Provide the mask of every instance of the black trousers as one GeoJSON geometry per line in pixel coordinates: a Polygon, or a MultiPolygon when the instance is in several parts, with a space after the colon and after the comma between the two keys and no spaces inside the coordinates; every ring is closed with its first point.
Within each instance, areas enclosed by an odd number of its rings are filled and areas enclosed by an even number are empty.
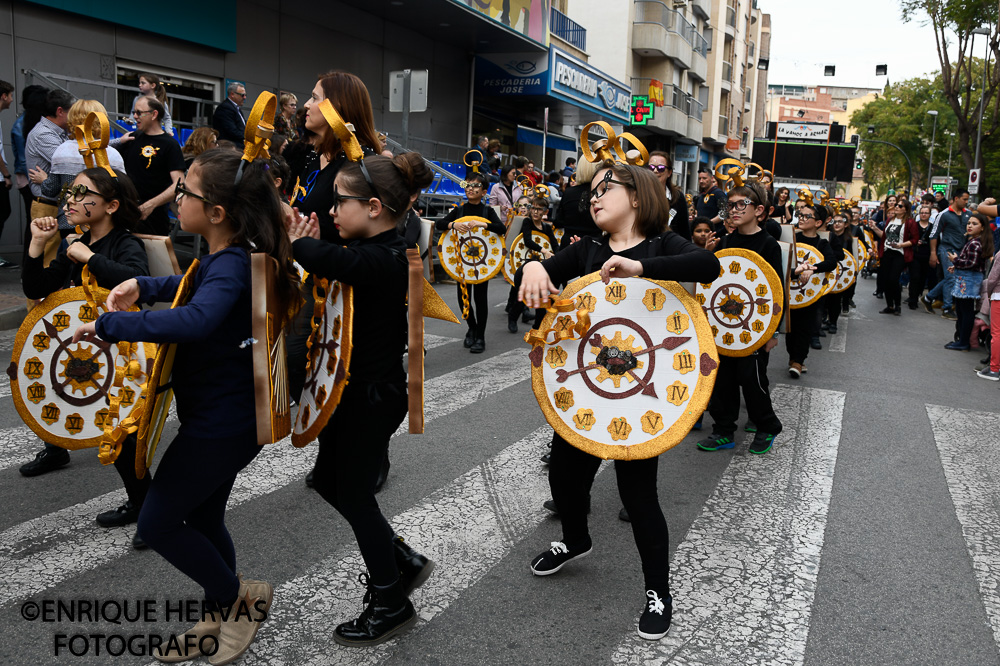
{"type": "MultiPolygon", "coordinates": [[[[6,221],[9,217],[12,210],[10,198],[11,191],[7,190],[5,184],[0,184],[0,236],[2,236],[2,232],[6,221]]],[[[12,174],[10,178],[14,178],[12,174]]]]}
{"type": "Polygon", "coordinates": [[[827,320],[831,325],[836,326],[845,304],[850,303],[847,294],[850,289],[846,289],[842,292],[838,293],[830,293],[825,298],[825,311],[827,320]]]}
{"type": "Polygon", "coordinates": [[[925,288],[929,288],[928,283],[932,271],[929,265],[929,255],[928,257],[916,258],[909,264],[910,278],[908,298],[908,304],[914,307],[918,305],[918,302],[925,288]]]}
{"type": "Polygon", "coordinates": [[[965,345],[969,345],[975,317],[975,299],[961,298],[955,297],[953,301],[956,317],[956,332],[958,344],[965,345]]]}
{"type": "Polygon", "coordinates": [[[224,522],[226,506],[238,473],[252,461],[262,449],[256,442],[256,430],[254,426],[237,435],[225,438],[205,439],[178,434],[163,455],[139,517],[138,532],[146,543],[176,568],[203,587],[206,599],[223,607],[232,604],[238,596],[239,582],[237,577],[235,548],[224,522]]]}
{"type": "Polygon", "coordinates": [[[789,331],[785,337],[786,349],[789,355],[789,361],[802,364],[808,356],[811,338],[818,334],[818,322],[821,304],[817,303],[804,308],[791,309],[789,331]]]}
{"type": "Polygon", "coordinates": [[[880,264],[879,271],[880,277],[884,275],[883,290],[887,307],[897,308],[901,306],[901,296],[902,288],[900,284],[900,277],[905,266],[903,253],[894,251],[886,250],[883,254],[880,264]]]}
{"type": "Polygon", "coordinates": [[[768,389],[767,367],[770,353],[759,350],[753,354],[743,357],[734,357],[720,356],[720,362],[712,395],[709,403],[708,410],[714,421],[713,432],[731,437],[736,433],[740,404],[740,389],[746,404],[748,419],[756,425],[759,432],[776,435],[782,431],[782,424],[774,412],[768,389]]]}
{"type": "MultiPolygon", "coordinates": [[[[483,283],[467,285],[469,302],[469,313],[466,319],[470,330],[480,338],[484,337],[489,308],[488,297],[489,280],[483,283]]],[[[457,289],[460,310],[463,306],[463,286],[459,282],[457,289]]]]}
{"type": "Polygon", "coordinates": [[[405,417],[407,410],[407,389],[405,381],[374,383],[352,381],[345,390],[337,409],[319,436],[319,452],[314,470],[314,489],[350,523],[373,584],[385,586],[395,583],[399,576],[392,544],[394,533],[381,511],[375,496],[375,487],[380,467],[386,455],[390,439],[405,417]]]}
{"type": "MultiPolygon", "coordinates": [[[[646,588],[655,590],[662,596],[669,593],[669,534],[667,524],[659,504],[656,485],[658,458],[629,461],[615,460],[615,469],[620,498],[630,518],[634,539],[641,559],[646,588]]],[[[590,505],[590,490],[602,460],[572,446],[557,434],[553,439],[549,471],[550,488],[563,525],[563,541],[570,549],[587,548],[591,545],[587,515],[590,505]]]]}

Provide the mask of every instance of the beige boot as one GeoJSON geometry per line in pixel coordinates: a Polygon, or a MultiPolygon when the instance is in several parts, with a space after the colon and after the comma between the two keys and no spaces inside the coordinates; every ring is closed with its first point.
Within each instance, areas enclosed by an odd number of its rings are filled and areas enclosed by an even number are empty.
{"type": "Polygon", "coordinates": [[[259,597],[263,603],[258,606],[257,610],[265,613],[269,612],[273,598],[273,586],[265,581],[250,579],[243,579],[241,574],[238,573],[237,576],[241,583],[246,583],[251,597],[259,597]]]}
{"type": "Polygon", "coordinates": [[[203,655],[201,648],[203,639],[208,636],[213,637],[204,641],[204,646],[208,651],[216,648],[220,631],[221,621],[218,614],[206,613],[203,619],[182,635],[176,637],[176,643],[158,647],[152,656],[159,661],[169,663],[183,662],[203,655]]]}
{"type": "MultiPolygon", "coordinates": [[[[219,634],[219,650],[213,655],[209,656],[208,662],[214,666],[219,666],[230,663],[241,657],[253,642],[261,622],[265,617],[260,610],[265,606],[262,598],[251,593],[247,582],[241,580],[237,600],[229,609],[223,609],[221,626],[219,634]]],[[[271,588],[269,584],[261,582],[259,584],[271,588]]]]}

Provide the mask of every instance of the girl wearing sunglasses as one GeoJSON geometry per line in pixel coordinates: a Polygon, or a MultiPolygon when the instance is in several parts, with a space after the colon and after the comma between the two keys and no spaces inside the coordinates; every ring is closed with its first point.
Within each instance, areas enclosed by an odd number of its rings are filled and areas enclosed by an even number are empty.
{"type": "Polygon", "coordinates": [[[662,151],[654,151],[650,153],[648,167],[658,179],[665,189],[666,195],[670,203],[669,222],[669,228],[683,237],[687,240],[691,240],[690,221],[687,202],[681,190],[672,181],[672,162],[669,155],[662,151]]]}
{"type": "MultiPolygon", "coordinates": [[[[605,284],[612,279],[637,276],[685,282],[710,282],[719,275],[720,263],[714,254],[701,249],[665,227],[670,208],[665,189],[648,168],[622,164],[601,165],[593,179],[589,206],[594,221],[604,234],[601,238],[584,238],[542,262],[532,261],[524,265],[518,296],[528,307],[544,307],[559,290],[556,286],[599,269],[605,284]]],[[[656,495],[657,457],[641,460],[615,461],[619,493],[631,523],[644,574],[643,614],[638,625],[639,636],[654,641],[667,635],[672,609],[669,587],[668,528],[656,495]]],[[[570,445],[556,433],[550,456],[549,479],[553,499],[562,523],[562,538],[531,561],[531,571],[540,577],[555,574],[569,562],[589,554],[593,547],[588,525],[591,486],[602,460],[570,445]]]]}
{"type": "Polygon", "coordinates": [[[375,495],[377,478],[391,438],[407,413],[407,380],[402,360],[408,331],[405,304],[408,285],[406,243],[396,232],[417,193],[432,182],[433,175],[418,153],[409,152],[390,158],[379,155],[365,158],[359,163],[347,162],[338,173],[332,194],[331,216],[347,246],[320,240],[320,230],[314,219],[289,219],[288,230],[295,259],[307,271],[318,276],[352,285],[354,309],[351,376],[338,407],[319,436],[319,451],[313,472],[314,488],[350,523],[368,572],[358,578],[367,588],[364,612],[357,618],[336,627],[333,640],[346,646],[366,646],[383,642],[416,623],[416,614],[408,596],[429,577],[434,565],[398,538],[379,508],[375,495]]]}
{"type": "MultiPolygon", "coordinates": [[[[35,218],[30,225],[31,238],[22,269],[22,284],[25,295],[31,299],[41,299],[56,291],[76,285],[82,285],[82,270],[86,265],[99,287],[109,289],[129,278],[148,275],[148,261],[143,243],[128,231],[139,219],[138,196],[130,178],[118,170],[113,178],[103,167],[82,170],[73,180],[63,206],[69,224],[86,229],[81,237],[61,246],[56,257],[46,268],[43,264],[45,244],[59,233],[57,219],[53,217],[35,218]]],[[[150,483],[148,474],[144,479],[137,479],[135,469],[135,437],[130,435],[124,442],[115,466],[123,480],[128,498],[125,505],[97,516],[98,523],[105,528],[135,523],[150,483]]],[[[42,474],[67,464],[70,458],[68,450],[46,443],[35,459],[21,468],[21,473],[28,477],[42,474]]],[[[142,543],[133,541],[138,548],[142,543]]]]}
{"type": "Polygon", "coordinates": [[[274,588],[266,582],[240,579],[236,572],[236,549],[224,522],[226,505],[237,476],[263,449],[257,443],[251,332],[250,251],[266,253],[277,260],[276,290],[280,304],[276,311],[292,313],[298,302],[298,277],[289,260],[291,252],[281,221],[281,205],[264,159],[244,163],[239,153],[212,149],[196,157],[177,196],[178,217],[182,230],[202,235],[210,248],[194,275],[192,295],[186,305],[159,311],[124,312],[135,303],[172,302],[182,276],[128,279],[113,289],[107,300],[109,311],[76,331],[74,341],[89,333],[113,343],[121,340],[178,343],[172,373],[179,428],[160,461],[139,518],[139,535],[159,554],[203,589],[206,611],[201,621],[155,656],[167,662],[199,657],[201,644],[217,648],[208,663],[221,664],[236,660],[249,647],[269,608],[274,588]]]}
{"type": "Polygon", "coordinates": [[[901,315],[901,292],[900,277],[904,269],[913,259],[913,250],[920,238],[920,229],[910,215],[910,203],[904,198],[900,196],[888,213],[887,222],[882,230],[877,224],[869,227],[878,239],[879,265],[879,272],[882,277],[882,285],[886,306],[879,313],[901,315]]]}

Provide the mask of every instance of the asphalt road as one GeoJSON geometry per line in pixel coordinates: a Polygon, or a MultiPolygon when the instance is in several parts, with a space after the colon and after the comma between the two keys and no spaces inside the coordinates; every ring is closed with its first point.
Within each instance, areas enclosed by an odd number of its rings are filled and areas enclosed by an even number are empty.
{"type": "MultiPolygon", "coordinates": [[[[280,443],[268,447],[240,477],[227,516],[243,574],[272,582],[277,590],[271,615],[242,664],[307,664],[997,664],[1000,627],[1000,456],[996,452],[998,385],[977,379],[972,372],[983,352],[944,351],[954,324],[919,311],[880,316],[871,279],[858,288],[858,308],[806,363],[810,371],[799,381],[786,377],[783,344],[772,354],[770,376],[775,405],[786,429],[766,456],[750,456],[743,441],[735,450],[705,453],[694,448],[697,432],[660,458],[659,493],[671,532],[674,623],[666,639],[650,643],[636,637],[636,621],[645,601],[641,572],[629,525],[619,521],[614,471],[605,466],[595,482],[590,520],[595,552],[552,577],[533,578],[527,563],[560,536],[559,522],[540,506],[549,495],[545,467],[539,461],[551,433],[530,390],[526,344],[506,331],[502,305],[491,309],[486,354],[472,355],[462,348],[463,327],[428,320],[427,427],[424,436],[398,435],[391,444],[392,473],[378,500],[398,533],[437,562],[437,572],[413,597],[422,621],[408,633],[376,649],[348,649],[333,644],[332,628],[360,612],[363,591],[356,578],[362,567],[348,525],[302,481],[317,452],[280,443]]],[[[125,501],[116,472],[101,466],[94,450],[74,452],[69,467],[35,479],[22,478],[16,468],[39,448],[20,421],[4,380],[0,398],[0,664],[146,664],[149,656],[106,656],[121,647],[118,639],[77,639],[55,656],[56,643],[78,634],[139,636],[131,645],[140,652],[146,634],[180,633],[187,623],[164,615],[182,599],[197,598],[201,590],[152,551],[134,552],[129,546],[133,528],[101,529],[93,516],[125,501]],[[80,600],[152,603],[156,622],[25,621],[24,604],[80,600]]],[[[506,302],[507,285],[494,279],[490,296],[493,304],[506,302]]],[[[14,331],[0,333],[0,351],[10,353],[14,331]]],[[[440,293],[455,307],[455,287],[441,285],[440,293]]]]}

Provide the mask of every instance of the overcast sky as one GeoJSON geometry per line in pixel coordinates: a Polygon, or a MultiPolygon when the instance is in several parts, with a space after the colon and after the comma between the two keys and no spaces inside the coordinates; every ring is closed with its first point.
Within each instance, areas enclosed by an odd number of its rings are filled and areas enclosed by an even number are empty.
{"type": "MultiPolygon", "coordinates": [[[[902,23],[897,0],[839,0],[830,3],[804,2],[800,0],[759,0],[760,11],[771,15],[771,36],[768,84],[884,87],[885,77],[875,77],[875,65],[887,64],[890,82],[926,75],[940,69],[932,28],[917,21],[902,23]],[[823,65],[836,65],[836,77],[824,77],[823,65]]],[[[981,53],[983,37],[977,37],[976,51],[981,53]]]]}

